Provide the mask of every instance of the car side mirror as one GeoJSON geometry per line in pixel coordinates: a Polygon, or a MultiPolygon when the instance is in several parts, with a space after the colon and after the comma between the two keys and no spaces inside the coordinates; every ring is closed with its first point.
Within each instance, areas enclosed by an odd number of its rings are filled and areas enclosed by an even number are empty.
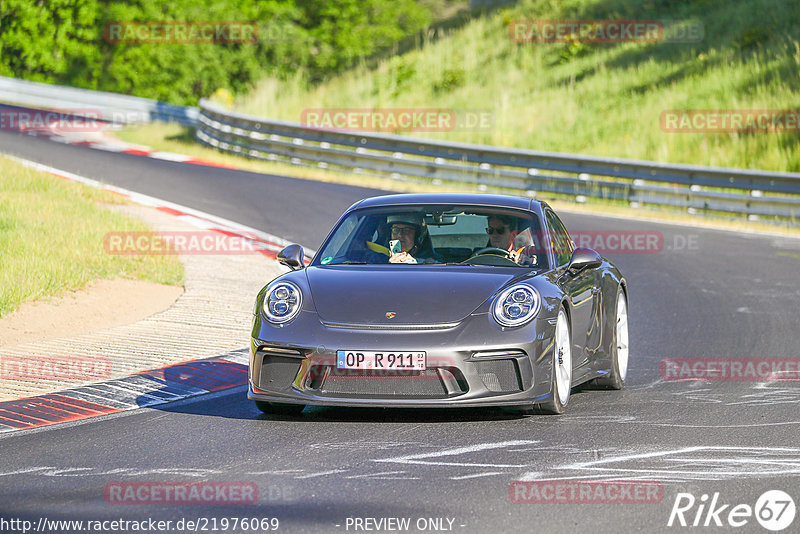
{"type": "Polygon", "coordinates": [[[602,264],[602,257],[595,250],[583,247],[579,247],[574,249],[569,265],[569,270],[577,271],[586,268],[595,268],[602,264]]]}
{"type": "Polygon", "coordinates": [[[291,244],[280,251],[277,255],[277,261],[281,264],[293,270],[298,270],[304,268],[304,255],[302,246],[295,244],[291,244]]]}

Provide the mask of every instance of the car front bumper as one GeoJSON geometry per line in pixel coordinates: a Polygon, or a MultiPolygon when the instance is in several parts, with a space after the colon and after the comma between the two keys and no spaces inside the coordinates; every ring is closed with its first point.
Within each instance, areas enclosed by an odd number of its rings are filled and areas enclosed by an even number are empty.
{"type": "Polygon", "coordinates": [[[454,407],[531,405],[551,398],[552,348],[553,326],[549,320],[537,319],[523,327],[508,329],[500,327],[485,314],[474,315],[458,325],[439,328],[433,327],[385,330],[325,325],[310,314],[300,318],[303,329],[280,327],[256,319],[251,340],[248,399],[268,402],[328,406],[401,407],[454,407]],[[425,351],[427,362],[427,371],[370,371],[340,370],[336,368],[336,350],[372,350],[402,352],[425,351]],[[297,336],[301,329],[306,335],[297,336]]]}

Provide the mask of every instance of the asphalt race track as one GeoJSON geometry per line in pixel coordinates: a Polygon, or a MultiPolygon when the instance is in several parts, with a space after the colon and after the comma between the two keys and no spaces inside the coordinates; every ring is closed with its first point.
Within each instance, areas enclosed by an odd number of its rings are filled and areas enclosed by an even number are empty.
{"type": "MultiPolygon", "coordinates": [[[[371,532],[381,519],[381,531],[390,531],[386,518],[410,518],[409,531],[502,532],[533,533],[711,531],[768,532],[751,516],[740,529],[728,525],[730,511],[739,503],[754,507],[765,490],[783,490],[800,503],[800,381],[663,381],[658,367],[664,358],[799,358],[800,240],[601,217],[561,213],[570,232],[646,230],[660,236],[659,250],[609,255],[627,276],[629,286],[631,355],[627,388],[622,391],[574,391],[565,416],[523,416],[504,410],[444,410],[428,411],[308,408],[299,419],[262,416],[241,389],[191,401],[35,431],[17,432],[0,438],[0,514],[1,518],[100,520],[206,520],[207,531],[222,518],[278,518],[280,532],[371,532]],[[225,481],[258,485],[257,503],[176,506],[110,504],[104,492],[109,484],[162,481],[225,481]],[[596,504],[510,502],[509,485],[516,480],[649,481],[659,484],[660,502],[596,504]],[[666,525],[680,492],[691,493],[698,502],[684,514],[688,525],[695,521],[702,500],[728,506],[714,518],[700,513],[697,528],[666,525]],[[714,527],[717,516],[725,527],[714,527]]],[[[110,153],[0,132],[1,151],[218,215],[317,248],[339,214],[355,201],[378,191],[110,153]]],[[[785,532],[800,532],[800,517],[785,532]]]]}

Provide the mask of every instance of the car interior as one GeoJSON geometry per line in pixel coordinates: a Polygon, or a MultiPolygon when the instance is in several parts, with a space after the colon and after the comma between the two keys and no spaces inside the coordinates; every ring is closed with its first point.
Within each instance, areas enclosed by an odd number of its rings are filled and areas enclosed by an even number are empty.
{"type": "MultiPolygon", "coordinates": [[[[500,250],[493,248],[487,230],[489,217],[499,214],[511,220],[511,228],[516,230],[514,241],[514,250],[532,246],[541,253],[530,255],[525,266],[543,268],[547,266],[547,256],[541,246],[541,227],[536,217],[520,216],[517,212],[492,210],[456,210],[449,211],[425,211],[424,216],[426,230],[422,237],[416,257],[435,258],[435,263],[467,263],[477,265],[518,266],[515,262],[507,258],[500,250]]],[[[389,216],[412,211],[382,211],[366,214],[353,221],[344,221],[339,230],[349,235],[340,237],[336,255],[331,255],[333,263],[345,261],[352,263],[384,263],[383,258],[389,258],[389,242],[391,238],[391,226],[386,221],[389,216]]],[[[335,234],[331,241],[338,241],[335,234]]],[[[415,210],[417,217],[421,210],[415,210]]]]}

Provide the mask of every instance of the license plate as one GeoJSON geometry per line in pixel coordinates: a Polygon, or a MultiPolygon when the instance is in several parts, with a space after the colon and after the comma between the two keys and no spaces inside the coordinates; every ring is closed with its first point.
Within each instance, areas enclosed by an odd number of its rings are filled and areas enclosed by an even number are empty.
{"type": "Polygon", "coordinates": [[[426,352],[376,351],[337,350],[337,369],[385,369],[426,370],[426,352]]]}

